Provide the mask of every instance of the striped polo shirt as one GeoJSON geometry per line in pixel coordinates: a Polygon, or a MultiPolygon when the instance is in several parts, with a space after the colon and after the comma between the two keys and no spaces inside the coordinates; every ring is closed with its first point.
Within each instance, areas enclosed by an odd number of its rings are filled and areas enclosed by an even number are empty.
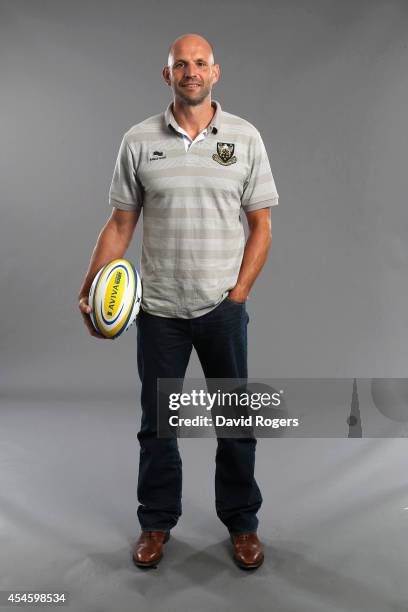
{"type": "Polygon", "coordinates": [[[240,211],[252,211],[277,205],[279,197],[266,150],[259,131],[247,120],[222,110],[219,102],[213,99],[214,115],[203,138],[197,139],[186,149],[183,136],[173,114],[171,101],[164,112],[150,117],[132,127],[124,134],[119,150],[109,191],[110,206],[124,210],[143,209],[143,230],[140,274],[143,288],[142,305],[143,310],[162,317],[193,318],[204,315],[219,305],[236,283],[241,265],[245,244],[245,236],[240,211]]]}

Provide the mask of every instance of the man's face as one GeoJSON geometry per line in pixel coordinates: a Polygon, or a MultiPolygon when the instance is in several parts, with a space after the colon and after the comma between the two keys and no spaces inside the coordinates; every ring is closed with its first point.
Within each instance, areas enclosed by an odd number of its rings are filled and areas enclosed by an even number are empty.
{"type": "Polygon", "coordinates": [[[210,94],[213,84],[218,81],[219,73],[219,68],[217,64],[213,64],[213,58],[210,50],[205,46],[196,42],[185,42],[177,44],[169,58],[169,65],[164,67],[163,71],[163,75],[166,81],[172,88],[174,96],[182,100],[185,104],[193,106],[201,104],[206,97],[210,94]]]}

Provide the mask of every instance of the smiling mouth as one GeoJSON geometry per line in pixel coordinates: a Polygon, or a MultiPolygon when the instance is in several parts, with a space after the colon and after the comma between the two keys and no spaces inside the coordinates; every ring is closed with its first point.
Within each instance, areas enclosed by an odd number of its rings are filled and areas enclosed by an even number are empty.
{"type": "Polygon", "coordinates": [[[196,83],[184,83],[186,84],[182,84],[182,88],[183,87],[191,88],[200,87],[200,84],[196,83]]]}

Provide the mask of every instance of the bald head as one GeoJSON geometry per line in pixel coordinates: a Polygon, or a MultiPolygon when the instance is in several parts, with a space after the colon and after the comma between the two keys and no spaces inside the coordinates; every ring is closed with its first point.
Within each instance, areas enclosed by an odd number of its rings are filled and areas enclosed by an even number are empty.
{"type": "Polygon", "coordinates": [[[214,50],[212,45],[203,37],[197,34],[190,33],[188,34],[182,35],[175,39],[168,49],[168,65],[170,68],[179,54],[181,57],[184,51],[193,49],[197,51],[197,52],[202,51],[208,59],[209,63],[214,65],[214,50]]]}
{"type": "Polygon", "coordinates": [[[211,90],[213,86],[219,79],[220,69],[218,65],[214,63],[213,47],[206,39],[199,35],[190,33],[178,37],[169,47],[168,64],[163,67],[162,74],[167,85],[171,87],[177,104],[192,106],[201,105],[206,100],[209,105],[211,98],[211,90]]]}

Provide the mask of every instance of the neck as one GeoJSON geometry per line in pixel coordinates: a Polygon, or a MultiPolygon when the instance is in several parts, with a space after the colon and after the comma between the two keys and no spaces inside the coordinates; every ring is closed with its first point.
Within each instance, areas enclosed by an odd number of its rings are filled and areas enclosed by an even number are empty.
{"type": "Polygon", "coordinates": [[[197,135],[207,127],[211,121],[215,113],[216,109],[215,103],[212,102],[210,97],[208,97],[200,104],[195,106],[187,104],[177,98],[173,99],[172,109],[173,115],[179,126],[189,133],[193,133],[197,135]]]}

